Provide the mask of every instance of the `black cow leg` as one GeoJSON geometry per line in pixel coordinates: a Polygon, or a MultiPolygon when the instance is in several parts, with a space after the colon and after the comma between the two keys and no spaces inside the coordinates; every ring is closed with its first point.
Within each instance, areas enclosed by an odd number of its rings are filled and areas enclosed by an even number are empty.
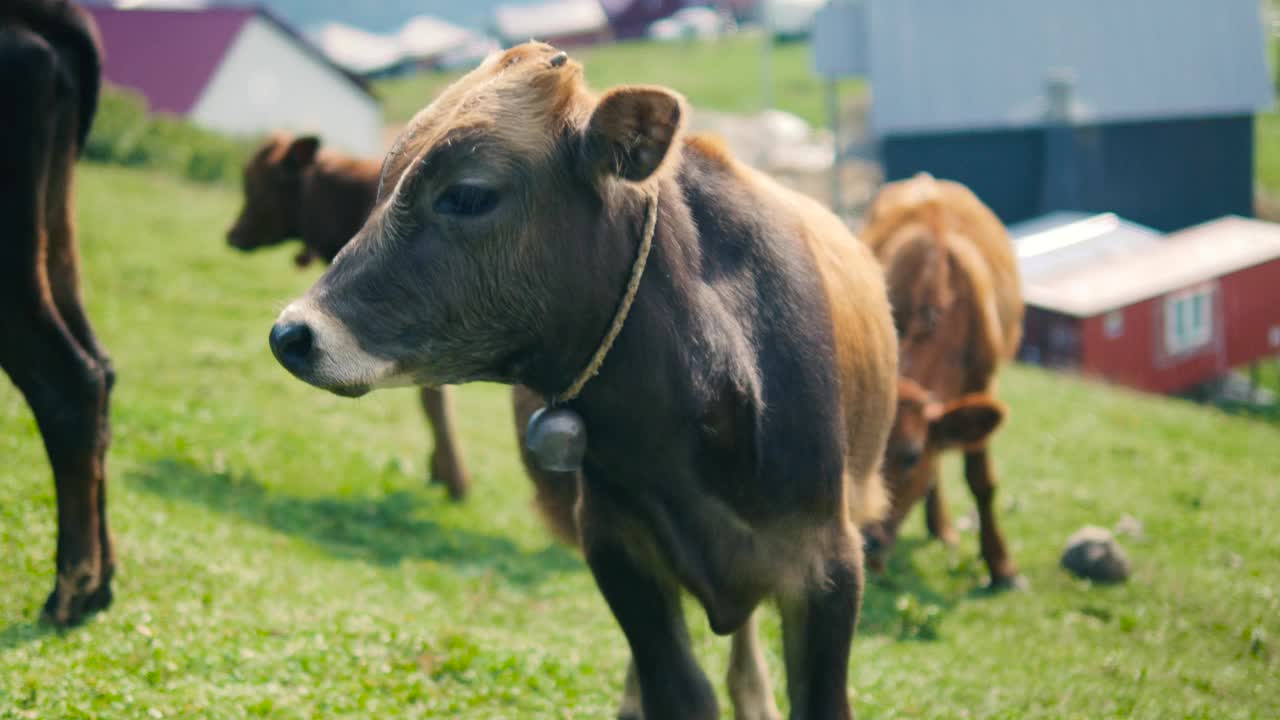
{"type": "Polygon", "coordinates": [[[101,544],[107,531],[103,521],[106,436],[103,420],[108,385],[103,370],[80,348],[48,306],[22,318],[24,308],[10,306],[0,320],[0,363],[26,398],[37,420],[54,474],[58,509],[57,582],[45,606],[46,617],[58,626],[78,623],[86,613],[106,607],[110,602],[110,550],[101,544]]]}
{"type": "Polygon", "coordinates": [[[842,553],[827,560],[825,578],[814,578],[799,596],[780,598],[791,720],[845,720],[854,717],[848,701],[847,680],[850,649],[861,600],[863,577],[859,540],[845,538],[842,553]]]}

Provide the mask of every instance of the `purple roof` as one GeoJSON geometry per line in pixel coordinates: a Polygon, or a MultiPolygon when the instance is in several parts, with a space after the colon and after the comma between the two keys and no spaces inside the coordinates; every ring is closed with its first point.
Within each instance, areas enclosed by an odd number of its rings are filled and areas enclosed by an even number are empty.
{"type": "Polygon", "coordinates": [[[192,109],[234,40],[247,22],[257,14],[255,9],[214,7],[198,10],[162,10],[140,9],[127,10],[91,5],[89,11],[98,25],[104,50],[104,76],[108,82],[133,89],[145,96],[152,111],[185,114],[192,109]]]}
{"type": "Polygon", "coordinates": [[[260,7],[214,6],[197,9],[122,9],[99,5],[86,5],[99,28],[104,50],[104,75],[108,82],[140,92],[147,100],[151,111],[184,115],[192,110],[237,36],[252,18],[261,17],[282,31],[303,51],[345,78],[367,94],[372,95],[366,83],[332,62],[293,29],[260,7]]]}

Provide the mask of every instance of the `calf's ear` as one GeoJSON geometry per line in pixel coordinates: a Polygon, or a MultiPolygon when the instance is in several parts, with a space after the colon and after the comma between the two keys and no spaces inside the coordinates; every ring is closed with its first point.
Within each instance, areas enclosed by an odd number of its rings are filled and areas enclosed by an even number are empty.
{"type": "Polygon", "coordinates": [[[946,405],[930,419],[929,432],[929,444],[938,448],[958,446],[968,450],[978,449],[985,445],[991,435],[1003,421],[1007,409],[1002,404],[987,394],[970,394],[962,397],[946,405]]]}
{"type": "Polygon", "coordinates": [[[672,91],[657,86],[624,86],[608,92],[602,97],[591,115],[585,137],[585,158],[594,177],[613,175],[629,181],[640,182],[652,176],[671,153],[672,147],[683,128],[686,114],[684,99],[672,91]]]}
{"type": "Polygon", "coordinates": [[[319,138],[313,135],[299,137],[293,140],[287,148],[283,157],[284,166],[291,170],[301,170],[314,162],[320,143],[319,138]]]}

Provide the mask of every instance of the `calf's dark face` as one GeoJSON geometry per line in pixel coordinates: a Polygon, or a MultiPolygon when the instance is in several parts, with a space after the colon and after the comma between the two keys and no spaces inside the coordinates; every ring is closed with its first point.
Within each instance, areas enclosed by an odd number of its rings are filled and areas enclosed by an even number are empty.
{"type": "Polygon", "coordinates": [[[314,162],[320,141],[313,136],[294,137],[284,134],[275,134],[264,143],[246,165],[243,174],[244,204],[239,215],[227,235],[228,244],[240,250],[251,250],[281,243],[298,233],[297,220],[302,201],[302,174],[314,162]]]}
{"type": "Polygon", "coordinates": [[[546,343],[551,319],[565,317],[576,291],[607,255],[632,255],[635,247],[601,235],[618,185],[646,180],[658,168],[680,124],[680,100],[666,91],[647,88],[619,89],[597,101],[581,85],[580,70],[547,45],[525,45],[493,58],[448,90],[412,122],[385,162],[376,210],[315,286],[283,312],[272,331],[272,349],[285,367],[305,381],[340,394],[357,395],[376,387],[407,384],[436,385],[481,380],[516,381],[517,368],[546,343]],[[626,133],[618,142],[605,131],[626,133]]]}

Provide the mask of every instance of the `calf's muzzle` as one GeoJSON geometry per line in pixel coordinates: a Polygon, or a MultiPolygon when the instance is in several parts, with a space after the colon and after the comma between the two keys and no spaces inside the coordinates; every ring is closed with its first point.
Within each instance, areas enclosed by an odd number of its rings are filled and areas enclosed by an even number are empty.
{"type": "Polygon", "coordinates": [[[272,351],[278,362],[293,374],[303,378],[312,365],[314,345],[314,334],[307,324],[300,322],[281,321],[274,324],[270,333],[269,342],[272,351]]]}

